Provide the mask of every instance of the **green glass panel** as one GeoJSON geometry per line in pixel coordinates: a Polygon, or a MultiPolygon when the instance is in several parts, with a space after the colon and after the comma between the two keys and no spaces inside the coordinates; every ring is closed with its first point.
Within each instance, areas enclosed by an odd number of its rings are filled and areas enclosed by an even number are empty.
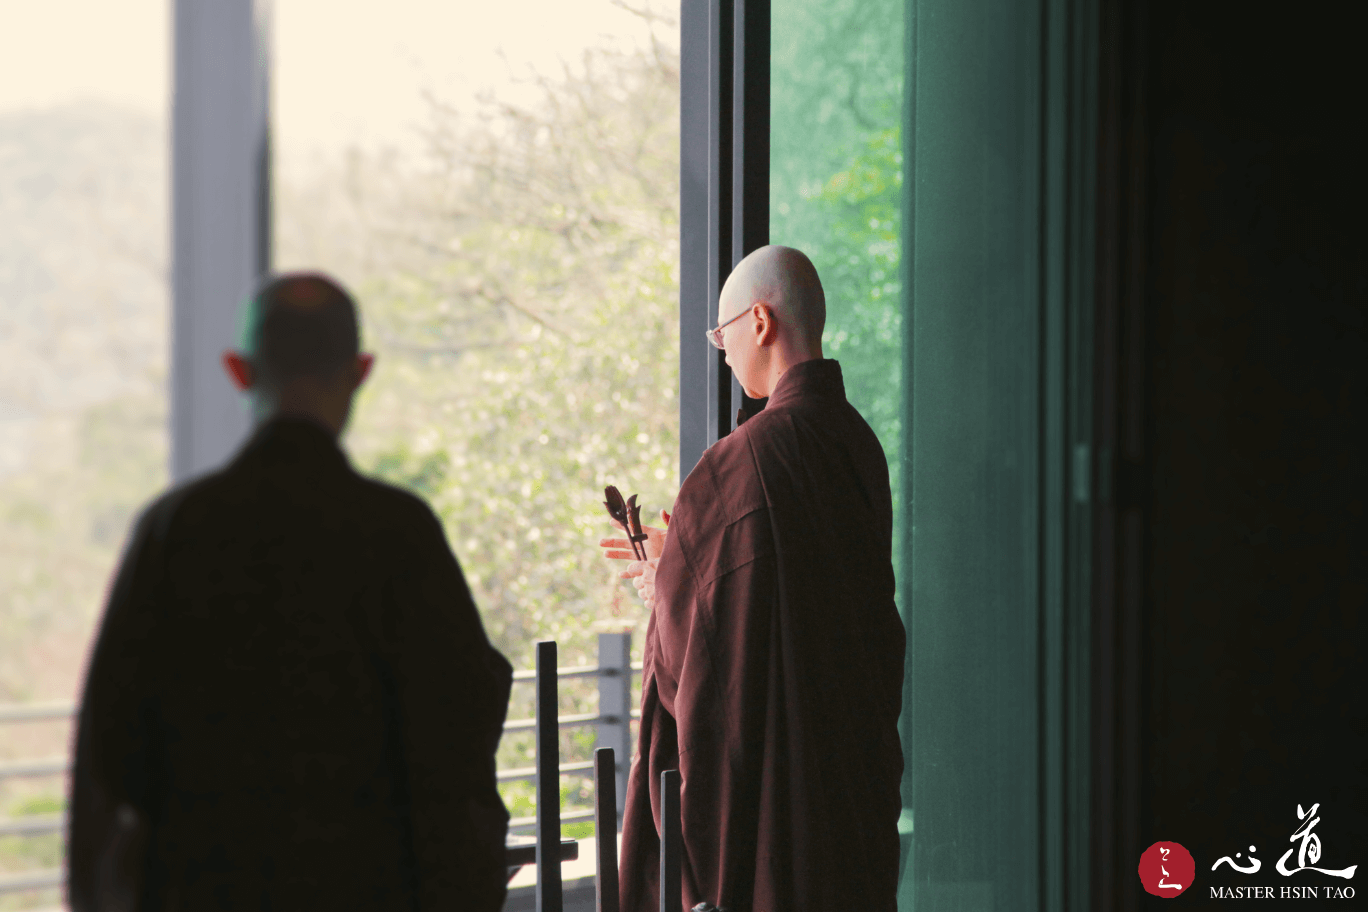
{"type": "Polygon", "coordinates": [[[772,14],[771,242],[795,247],[810,255],[821,277],[827,300],[827,321],[822,340],[826,356],[840,361],[850,402],[858,408],[883,442],[889,465],[895,512],[895,549],[901,548],[903,399],[901,390],[902,332],[901,229],[903,66],[903,0],[774,0],[772,14]]]}
{"type": "Polygon", "coordinates": [[[912,839],[900,891],[903,909],[1032,909],[1038,894],[1039,722],[1038,681],[1040,503],[1038,490],[1040,313],[1039,239],[1039,9],[1033,2],[917,2],[911,73],[913,136],[909,151],[914,187],[909,236],[911,431],[905,452],[914,500],[904,573],[910,577],[908,686],[904,714],[904,747],[910,774],[903,790],[911,811],[912,839]]]}
{"type": "Polygon", "coordinates": [[[905,763],[899,908],[922,910],[1059,909],[1086,905],[1086,623],[1088,478],[1070,467],[1087,465],[1088,139],[1088,4],[973,0],[773,0],[771,240],[808,251],[822,276],[829,306],[824,351],[842,363],[850,398],[885,444],[894,494],[898,602],[909,634],[902,733],[905,763]]]}

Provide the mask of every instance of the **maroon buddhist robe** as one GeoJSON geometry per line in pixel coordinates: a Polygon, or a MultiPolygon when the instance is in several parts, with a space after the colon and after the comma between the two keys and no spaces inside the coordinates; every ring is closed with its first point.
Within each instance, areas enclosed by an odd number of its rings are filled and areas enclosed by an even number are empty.
{"type": "Polygon", "coordinates": [[[846,399],[839,364],[827,359],[796,364],[782,376],[764,409],[707,451],[681,488],[657,573],[656,603],[646,636],[640,734],[627,792],[620,883],[624,912],[658,909],[660,772],[681,770],[683,908],[707,901],[733,912],[893,911],[898,877],[901,749],[897,730],[906,634],[896,610],[891,552],[892,511],[886,459],[873,431],[846,399]]]}
{"type": "Polygon", "coordinates": [[[507,708],[513,669],[487,640],[476,606],[437,518],[418,497],[358,475],[327,431],[309,420],[283,417],[265,423],[224,469],[177,488],[154,502],[136,526],[114,585],[88,671],[77,731],[68,846],[70,905],[77,910],[109,908],[106,894],[118,884],[138,909],[365,910],[455,909],[498,912],[506,897],[505,835],[508,815],[496,789],[495,755],[507,708]],[[142,815],[141,851],[128,850],[124,876],[113,874],[122,804],[142,815]]]}

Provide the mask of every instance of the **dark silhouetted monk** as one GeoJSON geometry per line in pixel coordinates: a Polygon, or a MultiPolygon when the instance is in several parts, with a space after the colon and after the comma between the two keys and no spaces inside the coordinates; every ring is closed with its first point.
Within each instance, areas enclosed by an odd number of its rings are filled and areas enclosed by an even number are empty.
{"type": "Polygon", "coordinates": [[[117,575],[88,669],[76,740],[69,839],[69,897],[73,910],[499,910],[505,898],[507,813],[496,790],[494,757],[507,707],[512,667],[488,642],[467,585],[432,511],[415,496],[357,475],[335,441],[373,359],[359,352],[355,305],[339,286],[320,274],[287,274],[265,284],[252,303],[243,353],[225,353],[225,364],[238,386],[252,393],[257,417],[255,433],[226,468],[175,489],[154,502],[136,525],[117,575]]]}
{"type": "MultiPolygon", "coordinates": [[[[821,356],[825,301],[817,273],[806,255],[773,245],[754,252],[738,265],[722,291],[720,326],[710,334],[749,396],[768,399],[767,406],[707,451],[681,487],[667,530],[651,530],[646,562],[634,562],[627,571],[653,609],[646,637],[639,744],[628,785],[622,841],[621,894],[623,912],[647,912],[658,907],[660,772],[677,767],[681,774],[683,908],[706,902],[732,912],[893,912],[898,874],[901,754],[898,732],[905,636],[894,602],[891,497],[885,455],[873,431],[846,399],[839,364],[821,356]]],[[[629,558],[626,539],[603,539],[607,557],[629,558]]]]}

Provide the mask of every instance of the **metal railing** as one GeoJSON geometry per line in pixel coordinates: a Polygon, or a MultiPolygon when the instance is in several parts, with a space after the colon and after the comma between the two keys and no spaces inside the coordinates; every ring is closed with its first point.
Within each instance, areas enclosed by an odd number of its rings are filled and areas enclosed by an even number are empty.
{"type": "MultiPolygon", "coordinates": [[[[642,669],[642,664],[630,662],[631,635],[627,633],[607,633],[598,635],[598,665],[558,668],[557,679],[595,677],[598,681],[599,700],[597,713],[560,715],[557,722],[561,728],[596,726],[596,747],[613,747],[616,759],[616,793],[618,824],[620,830],[625,800],[627,775],[632,754],[630,722],[641,714],[631,708],[631,676],[642,669]]],[[[76,714],[75,704],[54,702],[0,706],[0,724],[70,719],[76,714]]],[[[0,819],[0,838],[16,836],[24,837],[66,832],[66,813],[0,819]]],[[[64,775],[70,770],[70,759],[65,756],[0,762],[0,779],[64,775]]],[[[62,886],[64,880],[61,868],[0,875],[0,894],[62,886]]],[[[500,782],[536,779],[535,766],[497,770],[496,778],[500,782]]],[[[590,760],[560,763],[560,774],[593,776],[594,762],[590,760]]],[[[505,721],[504,732],[534,732],[535,719],[520,719],[505,721]]],[[[593,808],[561,812],[562,823],[594,819],[593,808]]],[[[509,832],[534,828],[535,816],[510,819],[509,832]]],[[[513,684],[535,683],[535,670],[514,671],[513,684]]]]}

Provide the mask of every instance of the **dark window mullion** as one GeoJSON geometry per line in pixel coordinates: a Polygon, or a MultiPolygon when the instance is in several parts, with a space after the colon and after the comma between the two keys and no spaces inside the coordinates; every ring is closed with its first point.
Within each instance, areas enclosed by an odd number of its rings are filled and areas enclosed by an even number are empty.
{"type": "MultiPolygon", "coordinates": [[[[771,29],[770,0],[734,0],[734,33],[732,103],[732,187],[731,266],[756,249],[769,243],[770,47],[771,29]]],[[[764,408],[765,400],[754,400],[745,395],[736,379],[731,378],[730,403],[751,412],[764,408]]],[[[728,429],[735,427],[736,415],[730,414],[728,429]]]]}
{"type": "Polygon", "coordinates": [[[681,98],[680,475],[682,481],[709,445],[729,433],[735,425],[735,406],[744,403],[753,410],[764,405],[743,396],[721,354],[706,343],[701,332],[717,322],[719,292],[733,266],[747,253],[769,242],[769,102],[770,0],[683,0],[681,7],[681,98]]]}
{"type": "MultiPolygon", "coordinates": [[[[709,0],[709,80],[708,85],[709,119],[708,224],[708,300],[709,312],[715,323],[719,313],[718,307],[720,290],[731,268],[732,238],[732,78],[734,37],[733,0],[709,0]]],[[[732,378],[722,353],[713,351],[714,367],[709,373],[708,445],[728,434],[732,426],[730,412],[732,378]]]]}

